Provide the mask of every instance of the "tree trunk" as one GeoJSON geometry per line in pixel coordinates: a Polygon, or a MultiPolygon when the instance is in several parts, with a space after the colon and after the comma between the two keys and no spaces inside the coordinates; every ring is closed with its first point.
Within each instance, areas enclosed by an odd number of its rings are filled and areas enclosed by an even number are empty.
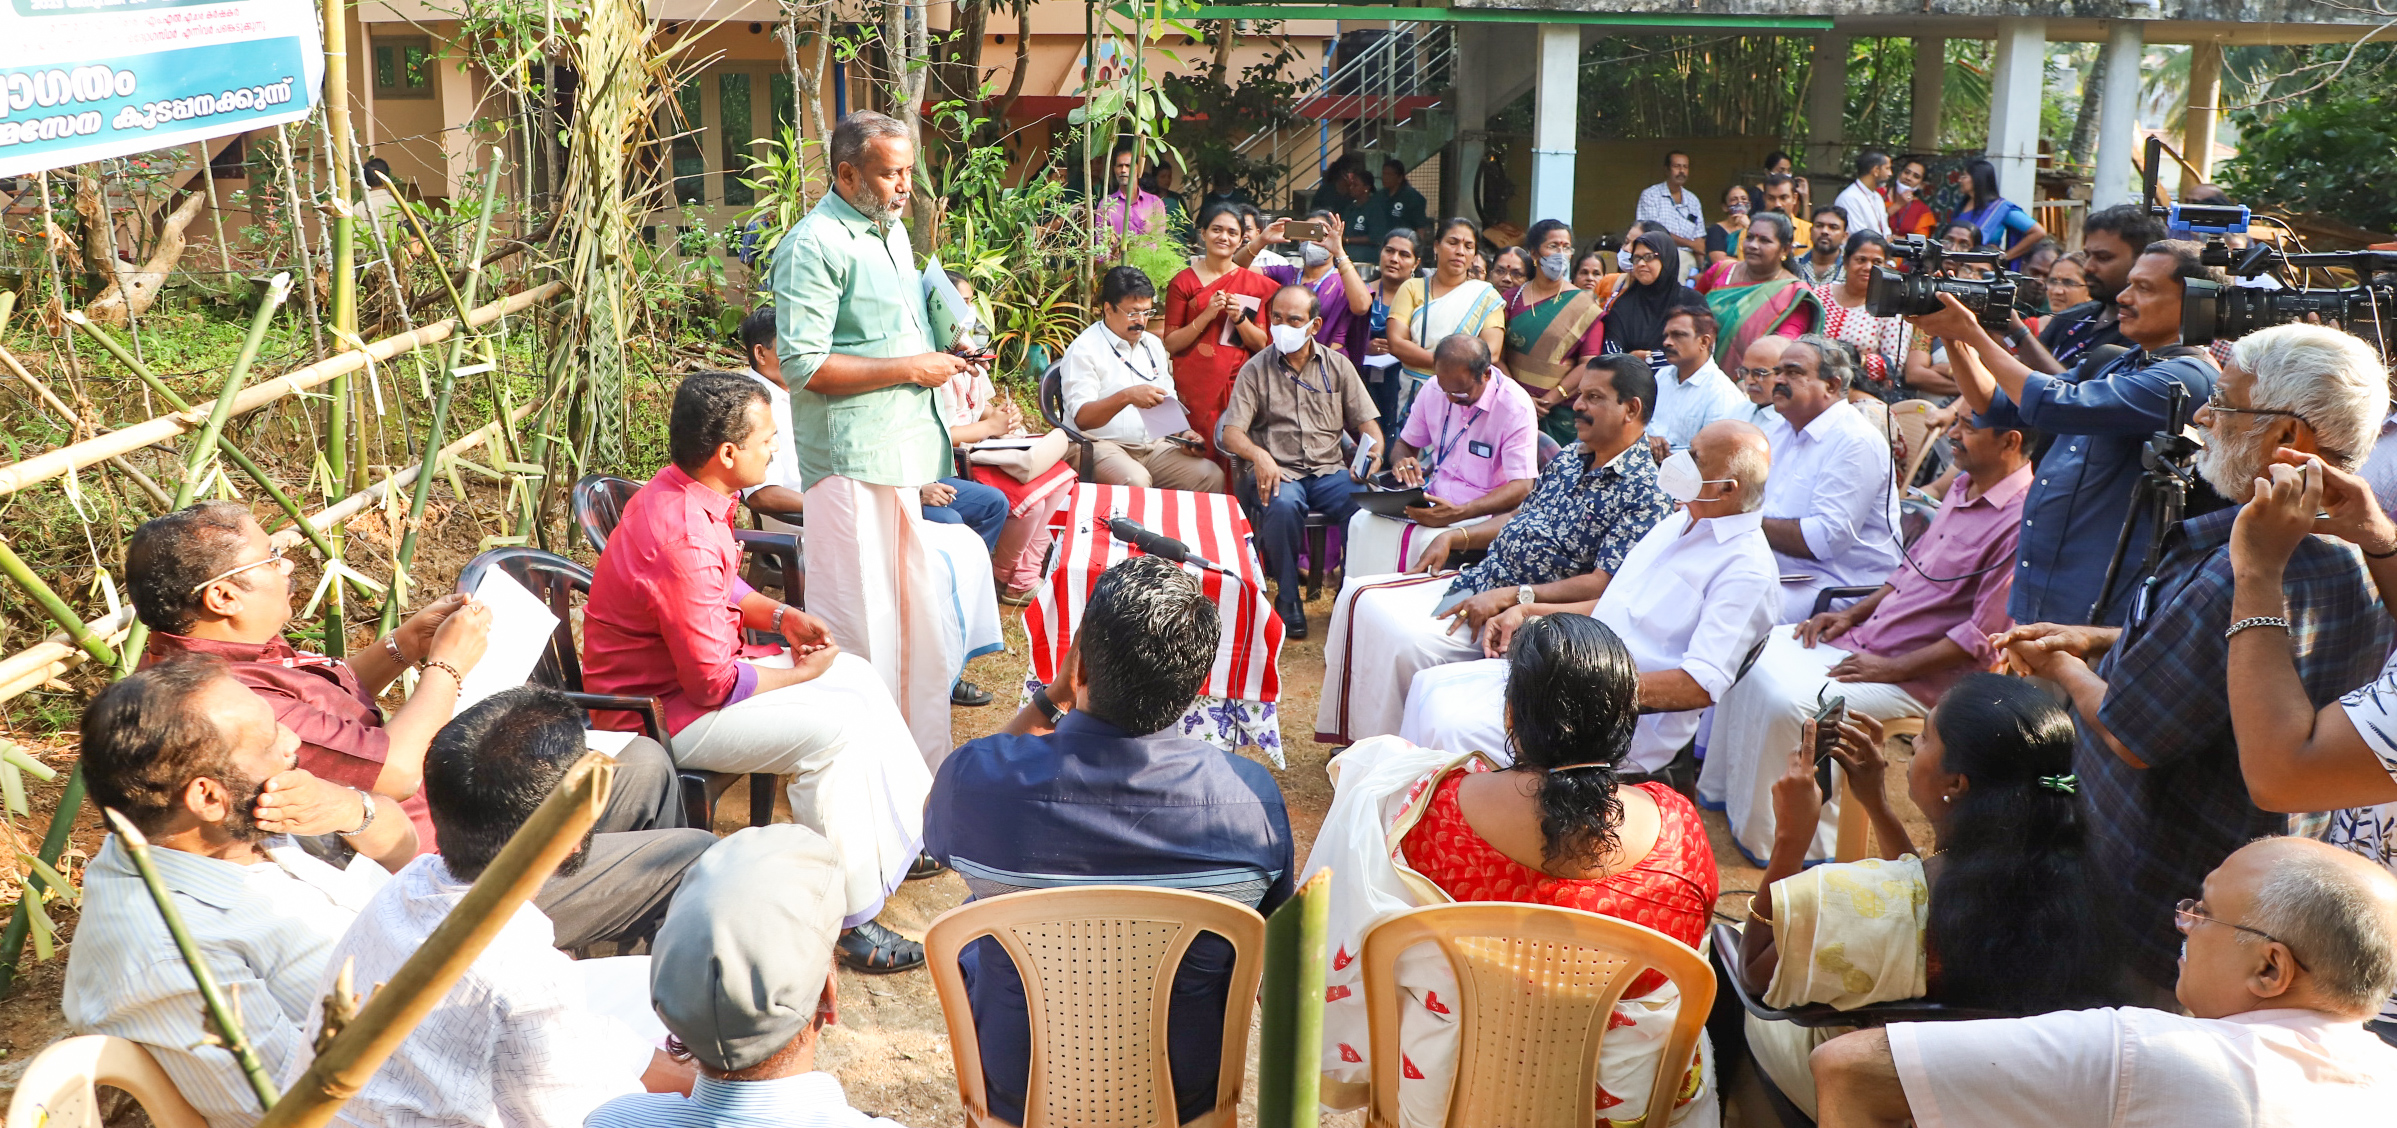
{"type": "Polygon", "coordinates": [[[1022,93],[1028,66],[1029,37],[1031,33],[1030,0],[1023,0],[1016,9],[1017,23],[1016,49],[1013,69],[1008,87],[989,116],[992,130],[1002,138],[1007,132],[1007,120],[1022,93]]]}
{"type": "Polygon", "coordinates": [[[113,282],[83,311],[92,321],[107,325],[122,325],[148,311],[186,248],[185,231],[197,218],[209,199],[204,193],[191,193],[176,210],[168,215],[162,225],[156,249],[147,262],[134,269],[122,269],[115,261],[113,247],[107,248],[113,282]]]}
{"type": "Polygon", "coordinates": [[[2094,60],[2084,73],[2082,97],[2079,110],[2068,147],[2068,162],[2075,165],[2089,164],[2102,111],[2102,93],[2107,71],[2107,53],[2102,44],[2094,60]]]}
{"type": "Polygon", "coordinates": [[[1220,86],[1226,83],[1231,57],[1237,42],[1237,21],[1229,19],[1216,21],[1216,38],[1215,49],[1209,75],[1210,84],[1220,86]]]}

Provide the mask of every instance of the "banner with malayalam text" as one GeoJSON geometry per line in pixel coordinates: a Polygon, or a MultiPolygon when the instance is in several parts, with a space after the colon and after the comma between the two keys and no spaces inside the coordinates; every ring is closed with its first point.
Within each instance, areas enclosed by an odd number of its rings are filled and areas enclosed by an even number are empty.
{"type": "Polygon", "coordinates": [[[0,177],[174,146],[305,118],[317,103],[323,75],[322,45],[315,12],[308,0],[0,0],[0,177]]]}

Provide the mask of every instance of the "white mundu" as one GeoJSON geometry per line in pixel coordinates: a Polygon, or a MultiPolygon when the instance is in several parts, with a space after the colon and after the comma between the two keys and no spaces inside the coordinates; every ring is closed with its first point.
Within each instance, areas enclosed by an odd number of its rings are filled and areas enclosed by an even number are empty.
{"type": "Polygon", "coordinates": [[[1400,519],[1381,516],[1360,507],[1352,516],[1347,527],[1345,558],[1348,571],[1356,574],[1374,576],[1412,571],[1430,545],[1448,530],[1473,527],[1491,519],[1487,516],[1466,519],[1444,527],[1431,527],[1400,519]]]}
{"type": "MultiPolygon", "coordinates": [[[[754,695],[696,718],[675,735],[675,758],[680,766],[725,772],[769,772],[791,777],[786,789],[795,821],[826,836],[842,860],[848,901],[844,928],[872,920],[920,854],[924,805],[933,777],[876,670],[860,657],[842,652],[819,677],[754,695]]],[[[752,661],[762,668],[790,668],[792,656],[787,652],[752,661]]]]}
{"type": "MultiPolygon", "coordinates": [[[[1693,521],[1685,509],[1660,521],[1635,545],[1591,613],[1621,638],[1642,674],[1681,669],[1718,702],[1731,686],[1748,651],[1770,630],[1778,604],[1774,566],[1757,511],[1693,521]]],[[[1406,702],[1400,735],[1411,743],[1458,752],[1478,750],[1506,756],[1504,725],[1505,659],[1482,659],[1416,674],[1406,702]]],[[[1627,770],[1647,772],[1664,768],[1695,735],[1703,710],[1643,713],[1624,761],[1627,770]]]]}
{"type": "Polygon", "coordinates": [[[1399,732],[1408,688],[1418,671],[1482,657],[1478,639],[1463,628],[1449,634],[1453,620],[1434,618],[1433,612],[1459,574],[1448,572],[1435,575],[1350,575],[1337,598],[1325,645],[1326,676],[1321,691],[1316,729],[1318,741],[1346,743],[1399,732]]]}

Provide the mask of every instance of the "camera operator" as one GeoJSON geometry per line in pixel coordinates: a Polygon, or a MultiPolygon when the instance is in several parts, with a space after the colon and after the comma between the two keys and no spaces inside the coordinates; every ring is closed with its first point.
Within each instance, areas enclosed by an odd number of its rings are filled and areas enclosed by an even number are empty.
{"type": "Polygon", "coordinates": [[[2117,298],[2128,283],[2129,273],[2141,250],[2165,237],[2162,221],[2137,204],[2121,204],[2092,213],[2084,223],[2083,252],[2086,262],[2084,275],[2091,300],[2056,311],[2035,337],[2023,344],[2020,355],[2035,370],[2058,375],[2078,362],[2088,350],[2105,345],[2131,346],[2118,325],[2117,298]]]}
{"type": "MultiPolygon", "coordinates": [[[[2161,241],[2149,244],[2131,267],[2117,301],[2116,329],[2135,348],[2103,360],[2093,355],[2068,374],[2039,373],[2001,346],[1954,295],[1940,294],[1943,311],[1912,319],[1918,330],[1949,342],[1953,376],[1970,411],[1987,414],[1994,404],[2014,404],[2027,424],[2055,437],[2027,499],[2008,613],[2015,622],[2084,623],[2104,584],[2106,571],[2125,521],[2138,520],[2129,544],[2146,546],[2154,533],[2148,520],[2131,514],[2134,489],[2142,473],[2142,447],[2152,433],[2167,427],[2171,388],[2182,387],[2191,413],[2211,395],[2218,372],[2202,351],[2180,346],[2183,280],[2222,276],[2202,263],[2196,242],[2161,241]]],[[[2107,626],[2122,622],[2132,601],[2122,595],[2138,583],[2135,566],[2118,576],[2106,609],[2107,626]]]]}

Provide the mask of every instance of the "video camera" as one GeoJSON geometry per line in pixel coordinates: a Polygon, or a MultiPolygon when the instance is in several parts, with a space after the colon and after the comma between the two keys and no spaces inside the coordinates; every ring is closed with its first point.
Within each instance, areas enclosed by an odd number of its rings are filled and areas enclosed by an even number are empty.
{"type": "MultiPolygon", "coordinates": [[[[2387,352],[2390,344],[2384,325],[2397,310],[2397,252],[2373,251],[2285,254],[2272,244],[2256,242],[2241,254],[2229,245],[2228,236],[2248,233],[2252,214],[2246,206],[2226,203],[2161,206],[2149,203],[2149,213],[2164,219],[2173,236],[2203,236],[2202,262],[2242,279],[2270,276],[2283,284],[2279,289],[2224,284],[2206,279],[2185,279],[2181,323],[2183,344],[2204,345],[2217,340],[2232,340],[2264,328],[2312,317],[2370,340],[2387,352]],[[2361,281],[2345,288],[2308,288],[2290,283],[2283,271],[2305,272],[2316,269],[2348,270],[2361,281]]],[[[2142,173],[2147,200],[2154,201],[2163,145],[2160,138],[2149,138],[2142,173]]]]}
{"type": "Polygon", "coordinates": [[[1879,267],[1870,278],[1866,308],[1875,317],[1911,317],[1937,313],[1942,307],[1938,294],[1954,294],[1984,328],[2003,329],[2010,325],[2021,276],[2000,268],[2000,252],[1957,252],[1921,235],[1911,235],[1891,241],[1886,248],[1891,261],[1905,261],[1912,266],[1907,273],[1879,267]],[[1990,265],[1997,273],[1993,279],[1969,279],[1944,276],[1942,270],[1950,263],[1990,265]]]}

